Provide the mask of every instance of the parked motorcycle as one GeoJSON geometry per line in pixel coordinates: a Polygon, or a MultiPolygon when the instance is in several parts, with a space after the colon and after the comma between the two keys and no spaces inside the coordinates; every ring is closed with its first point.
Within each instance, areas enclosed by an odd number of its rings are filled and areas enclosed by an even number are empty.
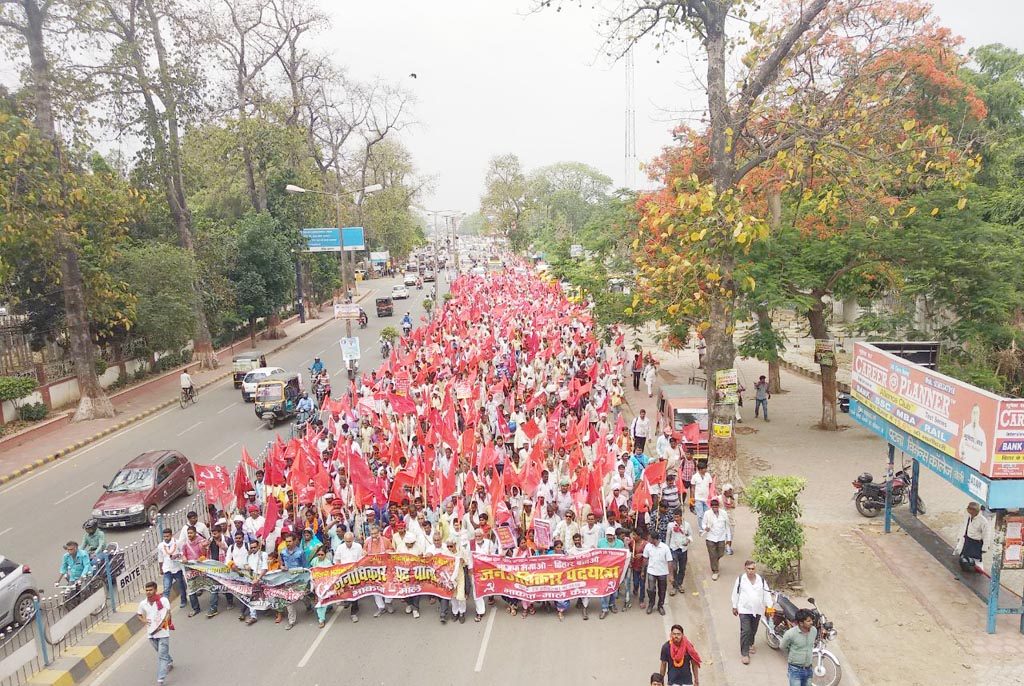
{"type": "MultiPolygon", "coordinates": [[[[842,668],[838,659],[826,646],[828,642],[836,637],[837,631],[831,621],[817,609],[814,598],[810,597],[806,600],[812,607],[814,625],[817,630],[817,639],[813,649],[811,682],[815,686],[838,686],[842,676],[842,668]]],[[[773,649],[779,649],[782,638],[786,631],[796,625],[796,617],[797,607],[788,597],[778,591],[771,591],[774,611],[770,611],[761,617],[761,623],[765,626],[767,643],[773,649]]]]}
{"type": "MultiPolygon", "coordinates": [[[[886,492],[886,483],[875,483],[871,474],[866,472],[858,476],[856,480],[851,482],[856,491],[854,495],[855,505],[859,513],[865,517],[872,518],[877,516],[884,511],[886,492]]],[[[912,477],[908,469],[908,465],[904,464],[895,474],[892,480],[891,493],[893,507],[901,505],[905,502],[909,503],[912,483],[912,477]]],[[[926,511],[923,499],[918,495],[917,500],[917,511],[923,515],[926,511]]]]}

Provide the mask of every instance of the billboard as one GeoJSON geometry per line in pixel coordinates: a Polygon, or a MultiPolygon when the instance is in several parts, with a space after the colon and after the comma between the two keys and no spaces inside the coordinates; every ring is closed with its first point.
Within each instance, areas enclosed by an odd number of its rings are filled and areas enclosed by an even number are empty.
{"type": "Polygon", "coordinates": [[[326,228],[304,228],[300,231],[307,244],[306,252],[332,252],[351,251],[365,250],[365,243],[363,227],[347,227],[341,228],[330,227],[326,228]]]}
{"type": "Polygon", "coordinates": [[[345,227],[341,229],[343,246],[345,251],[361,251],[366,249],[363,227],[345,227]]]}
{"type": "Polygon", "coordinates": [[[886,421],[927,445],[936,449],[984,475],[994,478],[1024,478],[1024,401],[1010,400],[917,365],[868,344],[857,342],[854,348],[851,385],[852,396],[886,421]]]}
{"type": "Polygon", "coordinates": [[[371,251],[369,257],[371,263],[378,264],[384,264],[388,262],[390,258],[390,254],[389,251],[371,251]]]}

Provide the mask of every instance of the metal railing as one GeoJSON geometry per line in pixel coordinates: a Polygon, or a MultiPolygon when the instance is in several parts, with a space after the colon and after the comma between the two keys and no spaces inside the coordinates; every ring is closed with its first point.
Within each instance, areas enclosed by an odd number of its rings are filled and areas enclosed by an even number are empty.
{"type": "Polygon", "coordinates": [[[149,581],[160,583],[161,572],[156,553],[163,528],[171,528],[176,536],[185,525],[189,510],[205,515],[202,494],[196,494],[185,506],[173,512],[159,514],[155,525],[149,526],[135,542],[122,546],[110,546],[98,556],[100,561],[96,570],[81,584],[63,586],[51,596],[36,598],[33,620],[0,634],[0,686],[20,686],[27,683],[31,676],[63,655],[98,623],[106,620],[122,606],[131,608],[144,592],[144,584],[149,581]]]}

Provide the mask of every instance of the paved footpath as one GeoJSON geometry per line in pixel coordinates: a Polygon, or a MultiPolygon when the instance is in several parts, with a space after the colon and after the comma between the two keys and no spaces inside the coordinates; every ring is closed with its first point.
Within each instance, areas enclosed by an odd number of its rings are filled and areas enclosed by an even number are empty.
{"type": "MultiPolygon", "coordinates": [[[[745,394],[744,423],[737,426],[741,482],[762,474],[795,474],[808,479],[801,500],[806,541],[802,565],[802,590],[792,594],[798,605],[807,605],[800,596],[814,596],[821,610],[834,621],[840,637],[829,646],[840,654],[844,684],[920,684],[924,686],[964,683],[1024,684],[1024,636],[1019,631],[1019,618],[1000,616],[996,635],[985,634],[985,605],[895,524],[892,534],[883,534],[881,518],[869,520],[858,515],[853,505],[851,481],[862,471],[884,474],[885,443],[841,414],[842,431],[825,433],[815,426],[821,414],[821,389],[817,381],[783,370],[783,393],[774,395],[769,404],[771,423],[752,418],[752,389],[745,394]]],[[[721,663],[726,684],[785,683],[785,659],[766,647],[762,630],[755,645],[760,649],[747,666],[740,663],[738,621],[731,614],[731,590],[751,549],[757,516],[741,504],[735,511],[734,556],[723,558],[722,576],[712,583],[705,549],[700,541],[691,550],[687,579],[696,581],[710,644],[698,647],[721,663]]],[[[951,543],[961,530],[965,497],[923,468],[920,489],[929,506],[923,520],[951,543]]],[[[659,383],[683,383],[697,371],[695,351],[668,352],[655,348],[651,339],[642,339],[660,360],[659,383]]],[[[750,390],[760,374],[767,374],[766,364],[753,360],[738,360],[740,382],[750,390]]],[[[654,412],[655,399],[629,390],[630,406],[654,412]]],[[[1019,594],[1022,577],[1010,575],[1010,582],[1019,594]]]]}

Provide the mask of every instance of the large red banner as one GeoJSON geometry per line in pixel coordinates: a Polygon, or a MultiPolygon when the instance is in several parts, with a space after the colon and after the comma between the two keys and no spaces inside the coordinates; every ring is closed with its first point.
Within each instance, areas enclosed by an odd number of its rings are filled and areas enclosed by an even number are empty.
{"type": "Polygon", "coordinates": [[[599,597],[608,595],[616,590],[623,576],[628,556],[626,550],[596,549],[577,556],[549,555],[519,558],[473,554],[473,576],[474,592],[476,596],[501,595],[530,602],[568,600],[585,597],[599,597]]]}
{"type": "Polygon", "coordinates": [[[454,590],[455,576],[454,558],[441,555],[421,556],[393,553],[367,555],[357,562],[324,567],[315,567],[310,570],[311,584],[319,608],[340,602],[356,600],[369,595],[380,595],[389,599],[424,595],[451,598],[454,590]]]}

